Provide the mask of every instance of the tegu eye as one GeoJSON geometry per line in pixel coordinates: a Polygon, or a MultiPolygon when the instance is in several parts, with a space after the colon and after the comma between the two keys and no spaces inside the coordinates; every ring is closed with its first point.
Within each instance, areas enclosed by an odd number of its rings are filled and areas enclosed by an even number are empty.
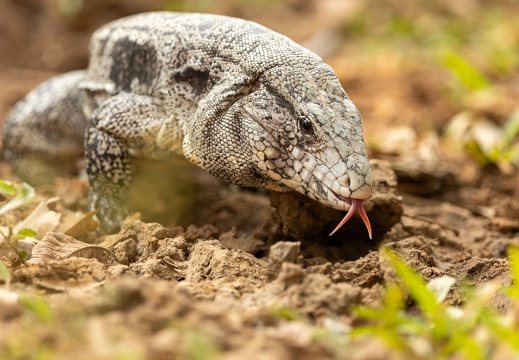
{"type": "Polygon", "coordinates": [[[309,119],[305,118],[302,118],[300,121],[300,126],[303,132],[306,134],[310,135],[314,133],[314,128],[312,123],[309,119]]]}

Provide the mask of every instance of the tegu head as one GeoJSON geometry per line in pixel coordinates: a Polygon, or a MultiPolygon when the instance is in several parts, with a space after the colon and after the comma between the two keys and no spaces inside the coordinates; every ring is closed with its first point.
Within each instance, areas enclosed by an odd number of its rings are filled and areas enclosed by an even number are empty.
{"type": "Polygon", "coordinates": [[[263,187],[280,191],[292,189],[333,208],[340,210],[350,210],[341,226],[358,208],[371,234],[370,227],[362,207],[362,201],[372,194],[372,176],[362,132],[362,123],[360,113],[344,91],[332,69],[324,64],[312,70],[284,67],[278,67],[268,70],[261,76],[258,88],[247,96],[247,101],[242,103],[243,115],[251,121],[246,121],[247,127],[254,130],[246,132],[253,152],[252,158],[257,167],[256,170],[265,181],[263,187]]]}

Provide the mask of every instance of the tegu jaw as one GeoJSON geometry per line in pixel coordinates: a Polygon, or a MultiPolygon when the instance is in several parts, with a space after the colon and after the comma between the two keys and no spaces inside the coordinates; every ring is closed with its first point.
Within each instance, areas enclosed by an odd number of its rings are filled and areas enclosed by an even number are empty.
{"type": "Polygon", "coordinates": [[[371,224],[363,207],[363,201],[371,196],[372,192],[372,176],[367,156],[365,156],[355,162],[357,166],[346,170],[346,174],[339,176],[333,175],[339,171],[343,170],[348,160],[339,162],[328,171],[326,171],[326,165],[322,164],[317,161],[317,165],[307,159],[310,155],[306,154],[300,161],[294,161],[294,168],[300,169],[292,178],[288,179],[284,178],[277,181],[323,204],[342,211],[348,211],[344,218],[339,224],[329,235],[333,235],[338,230],[358,211],[367,228],[370,239],[372,238],[371,224]],[[313,169],[311,173],[308,169],[313,169]]]}

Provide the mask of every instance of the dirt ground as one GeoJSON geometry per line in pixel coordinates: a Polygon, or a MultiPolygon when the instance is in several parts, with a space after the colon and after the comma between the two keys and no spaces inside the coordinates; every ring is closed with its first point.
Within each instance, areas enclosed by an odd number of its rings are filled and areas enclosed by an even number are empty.
{"type": "MultiPolygon", "coordinates": [[[[478,285],[494,280],[502,284],[510,283],[506,246],[519,243],[519,196],[517,171],[504,176],[495,166],[482,167],[461,153],[448,151],[438,135],[451,118],[467,110],[478,111],[499,123],[517,107],[518,76],[501,81],[500,96],[488,103],[462,104],[443,96],[447,88],[445,74],[422,63],[410,63],[398,57],[379,60],[359,51],[358,44],[340,40],[335,46],[330,34],[344,19],[335,14],[332,1],[306,7],[294,1],[276,7],[277,11],[266,13],[233,1],[215,8],[216,12],[253,19],[279,31],[321,53],[337,72],[349,95],[361,111],[373,169],[375,195],[365,205],[375,235],[371,241],[357,215],[333,237],[327,236],[344,215],[296,194],[279,194],[227,185],[180,159],[167,164],[139,163],[131,198],[132,209],[140,214],[127,219],[118,235],[98,235],[93,231],[66,232],[70,217],[87,212],[87,183],[79,178],[58,179],[55,187],[38,190],[42,201],[58,196],[44,204],[42,220],[30,223],[39,235],[28,264],[15,266],[5,250],[4,262],[12,265],[10,287],[0,285],[0,352],[5,358],[100,359],[158,359],[181,358],[206,359],[325,359],[329,358],[384,359],[387,354],[383,343],[343,344],[341,336],[357,324],[350,308],[360,304],[374,306],[381,305],[384,284],[396,279],[379,249],[391,247],[427,280],[451,274],[461,283],[478,285]],[[37,301],[31,303],[37,318],[23,310],[29,306],[10,297],[13,293],[35,295],[50,307],[43,311],[37,301]]],[[[59,10],[52,1],[1,1],[0,6],[0,109],[2,120],[10,107],[36,85],[54,74],[86,67],[88,39],[93,30],[109,20],[163,6],[164,1],[87,1],[79,12],[59,10]]],[[[2,218],[3,225],[14,226],[34,209],[34,205],[2,218]]],[[[0,163],[0,178],[16,180],[6,163],[0,163]]],[[[491,301],[498,310],[506,311],[508,303],[498,296],[491,301]]],[[[458,287],[447,298],[453,304],[461,303],[458,287]]]]}

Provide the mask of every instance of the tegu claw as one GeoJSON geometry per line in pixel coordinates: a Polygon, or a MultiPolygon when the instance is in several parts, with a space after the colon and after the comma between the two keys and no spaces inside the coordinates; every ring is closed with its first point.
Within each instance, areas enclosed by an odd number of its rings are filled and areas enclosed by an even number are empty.
{"type": "Polygon", "coordinates": [[[358,210],[361,217],[368,231],[369,237],[372,240],[372,232],[370,223],[367,215],[363,207],[363,200],[351,198],[351,206],[349,210],[341,222],[337,226],[329,235],[330,237],[335,233],[352,217],[354,213],[358,210]]]}

